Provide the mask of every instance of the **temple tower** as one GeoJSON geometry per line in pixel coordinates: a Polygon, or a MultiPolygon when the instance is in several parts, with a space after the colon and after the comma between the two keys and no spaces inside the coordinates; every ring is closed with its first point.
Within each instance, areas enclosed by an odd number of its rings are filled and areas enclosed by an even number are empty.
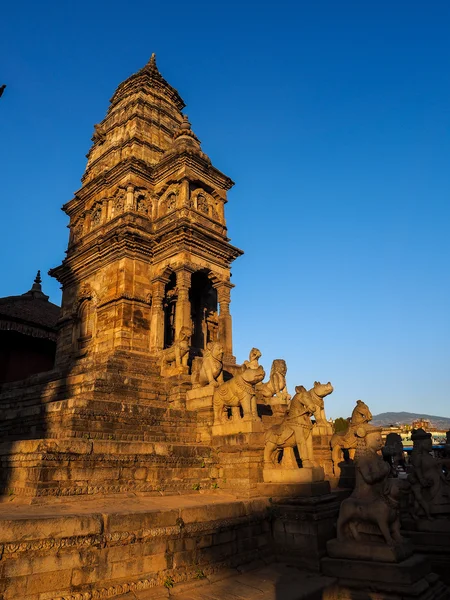
{"type": "Polygon", "coordinates": [[[224,209],[233,182],[211,164],[182,109],[186,106],[178,93],[160,74],[153,54],[150,61],[139,71],[120,84],[113,96],[106,117],[96,126],[81,188],[63,208],[70,218],[70,238],[66,257],[61,265],[49,272],[62,283],[63,295],[56,363],[60,368],[89,357],[99,364],[119,351],[152,357],[173,344],[184,327],[190,331],[191,357],[200,354],[209,341],[221,340],[225,351],[224,361],[233,362],[231,315],[230,310],[230,267],[233,260],[243,253],[228,240],[224,209]]]}

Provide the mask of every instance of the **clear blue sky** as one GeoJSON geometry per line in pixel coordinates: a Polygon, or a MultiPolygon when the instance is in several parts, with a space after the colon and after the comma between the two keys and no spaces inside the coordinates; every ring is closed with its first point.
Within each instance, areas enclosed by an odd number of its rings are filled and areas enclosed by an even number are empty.
{"type": "MultiPolygon", "coordinates": [[[[446,1],[375,1],[181,2],[116,1],[36,2],[7,2],[2,9],[0,82],[9,85],[0,101],[1,227],[1,258],[0,297],[27,291],[39,267],[44,273],[62,261],[68,238],[67,219],[59,209],[80,186],[94,124],[103,118],[116,85],[140,68],[154,51],[162,74],[181,93],[194,129],[214,164],[237,182],[229,196],[227,216],[231,241],[246,252],[234,265],[232,306],[235,354],[241,362],[253,345],[261,348],[267,372],[273,358],[286,358],[290,391],[298,384],[310,387],[315,379],[332,381],[336,390],[327,402],[329,416],[348,416],[357,398],[366,400],[374,414],[386,410],[422,411],[450,417],[449,159],[450,155],[450,3],[446,1]]],[[[44,275],[44,289],[55,303],[61,301],[57,282],[44,275]]]]}

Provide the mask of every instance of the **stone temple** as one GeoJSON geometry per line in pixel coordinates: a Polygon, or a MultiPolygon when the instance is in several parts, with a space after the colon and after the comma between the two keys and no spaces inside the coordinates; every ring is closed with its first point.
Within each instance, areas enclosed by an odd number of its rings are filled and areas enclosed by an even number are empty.
{"type": "Polygon", "coordinates": [[[335,435],[325,415],[325,398],[333,392],[332,383],[310,382],[309,386],[298,385],[292,398],[286,387],[286,362],[280,357],[267,367],[258,348],[249,348],[249,359],[238,365],[233,354],[230,268],[243,251],[230,244],[224,211],[232,180],[211,164],[183,111],[184,103],[178,92],[161,76],[153,54],[148,64],[117,87],[104,120],[96,125],[80,190],[62,207],[70,219],[68,248],[63,262],[49,272],[62,284],[62,305],[55,328],[56,352],[53,368],[0,386],[2,444],[0,448],[0,600],[86,600],[107,598],[148,600],[176,596],[181,600],[232,599],[287,599],[449,598],[448,589],[433,571],[444,573],[450,508],[444,487],[436,511],[438,527],[426,525],[433,509],[420,502],[420,461],[404,482],[380,456],[381,438],[366,404],[358,399],[346,432],[335,435]],[[406,525],[400,533],[401,505],[406,525]],[[436,557],[436,538],[443,551],[436,557]]]}

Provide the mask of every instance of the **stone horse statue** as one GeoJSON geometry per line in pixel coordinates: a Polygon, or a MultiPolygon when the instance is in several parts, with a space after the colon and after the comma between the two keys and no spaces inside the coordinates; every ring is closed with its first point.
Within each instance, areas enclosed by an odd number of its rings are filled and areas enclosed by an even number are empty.
{"type": "Polygon", "coordinates": [[[343,449],[347,449],[351,460],[355,459],[354,458],[358,442],[358,438],[355,432],[361,427],[368,429],[374,427],[366,424],[372,419],[372,415],[367,405],[362,400],[358,400],[351,417],[349,421],[349,425],[346,431],[333,434],[330,441],[332,453],[333,469],[335,476],[340,476],[340,471],[339,464],[343,458],[343,449]]]}
{"type": "Polygon", "coordinates": [[[293,468],[296,463],[293,453],[293,448],[297,447],[303,467],[310,468],[316,466],[313,455],[312,433],[313,425],[311,417],[317,411],[317,399],[323,400],[323,398],[333,392],[333,387],[330,382],[323,384],[315,381],[314,386],[308,392],[304,386],[299,386],[295,388],[296,393],[292,399],[287,413],[280,425],[274,426],[267,431],[264,453],[264,462],[267,467],[283,467],[284,462],[286,468],[293,468]],[[282,463],[278,463],[282,449],[285,452],[282,463]],[[288,460],[284,460],[288,454],[288,460]]]}

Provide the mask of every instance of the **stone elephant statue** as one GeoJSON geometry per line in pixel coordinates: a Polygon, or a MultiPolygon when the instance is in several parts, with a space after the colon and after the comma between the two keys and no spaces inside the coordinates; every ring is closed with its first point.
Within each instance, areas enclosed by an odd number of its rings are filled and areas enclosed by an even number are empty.
{"type": "Polygon", "coordinates": [[[262,366],[255,368],[246,368],[239,372],[231,379],[217,387],[213,396],[214,424],[226,423],[228,419],[226,412],[226,408],[231,408],[233,420],[240,419],[240,409],[242,406],[243,416],[243,420],[258,420],[257,409],[255,394],[255,385],[263,380],[266,375],[262,366]]]}

